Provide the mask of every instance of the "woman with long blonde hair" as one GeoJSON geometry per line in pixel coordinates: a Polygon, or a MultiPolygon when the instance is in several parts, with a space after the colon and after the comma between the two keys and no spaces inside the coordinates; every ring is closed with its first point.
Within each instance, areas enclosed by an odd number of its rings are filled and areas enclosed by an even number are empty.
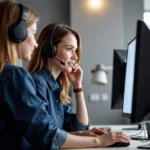
{"type": "Polygon", "coordinates": [[[39,35],[38,42],[39,47],[35,50],[29,63],[28,69],[32,76],[35,83],[36,93],[37,97],[45,104],[45,109],[50,116],[50,120],[51,124],[50,126],[51,130],[51,134],[50,138],[51,142],[58,135],[62,142],[57,141],[58,147],[65,148],[76,148],[99,147],[105,147],[110,145],[116,142],[123,142],[127,143],[131,140],[127,136],[120,132],[116,133],[108,132],[102,129],[92,128],[94,129],[89,130],[89,123],[88,114],[85,102],[83,88],[82,84],[83,72],[79,64],[81,56],[81,42],[79,34],[71,28],[63,24],[52,23],[46,26],[39,35]],[[73,89],[75,95],[76,107],[76,113],[70,105],[71,100],[68,94],[70,83],[73,89]],[[68,132],[64,134],[64,130],[68,132]]]}

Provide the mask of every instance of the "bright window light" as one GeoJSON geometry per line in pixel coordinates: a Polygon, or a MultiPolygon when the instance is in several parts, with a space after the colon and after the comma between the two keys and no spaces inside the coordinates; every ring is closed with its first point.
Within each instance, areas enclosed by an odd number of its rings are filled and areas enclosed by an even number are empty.
{"type": "Polygon", "coordinates": [[[149,28],[150,26],[150,12],[144,12],[143,16],[145,24],[146,22],[149,28]]]}

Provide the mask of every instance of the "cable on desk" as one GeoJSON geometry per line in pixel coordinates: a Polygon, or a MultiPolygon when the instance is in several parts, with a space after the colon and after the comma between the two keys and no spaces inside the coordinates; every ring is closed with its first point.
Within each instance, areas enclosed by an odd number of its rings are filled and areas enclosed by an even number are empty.
{"type": "MultiPolygon", "coordinates": [[[[143,127],[139,133],[134,135],[130,135],[131,138],[131,136],[134,137],[138,137],[138,135],[142,133],[144,130],[144,136],[142,137],[146,137],[146,130],[144,126],[143,127]]],[[[138,140],[144,143],[145,142],[146,142],[150,141],[150,140],[144,139],[146,140],[142,139],[140,140],[138,140]]]]}
{"type": "Polygon", "coordinates": [[[131,136],[135,136],[135,137],[140,134],[142,133],[145,128],[143,127],[140,132],[134,135],[128,135],[131,136]]]}

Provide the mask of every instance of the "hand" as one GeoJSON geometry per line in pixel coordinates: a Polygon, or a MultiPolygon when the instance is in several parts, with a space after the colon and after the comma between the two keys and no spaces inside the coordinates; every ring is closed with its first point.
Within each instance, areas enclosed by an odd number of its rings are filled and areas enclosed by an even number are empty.
{"type": "Polygon", "coordinates": [[[89,130],[89,132],[93,133],[91,134],[99,135],[99,136],[107,133],[107,130],[103,128],[97,128],[95,127],[89,130]]]}
{"type": "Polygon", "coordinates": [[[97,137],[102,135],[108,132],[104,129],[102,128],[94,128],[86,131],[83,131],[71,132],[71,134],[82,136],[86,136],[97,137]]]}
{"type": "Polygon", "coordinates": [[[126,143],[130,142],[131,139],[126,135],[124,133],[120,132],[107,132],[107,133],[102,135],[102,136],[97,137],[99,141],[99,146],[97,147],[105,147],[113,144],[117,142],[122,142],[126,143]]]}
{"type": "Polygon", "coordinates": [[[83,72],[83,71],[79,65],[77,64],[75,64],[72,69],[72,72],[68,73],[67,75],[69,79],[73,86],[73,88],[81,88],[82,86],[83,72]]]}

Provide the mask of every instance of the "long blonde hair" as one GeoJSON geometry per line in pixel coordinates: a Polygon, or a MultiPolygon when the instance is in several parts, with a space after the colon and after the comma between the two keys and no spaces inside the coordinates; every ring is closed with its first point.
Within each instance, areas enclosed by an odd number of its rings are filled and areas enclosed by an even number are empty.
{"type": "MultiPolygon", "coordinates": [[[[29,63],[28,69],[30,73],[34,73],[38,72],[49,63],[49,59],[44,59],[43,57],[43,53],[42,48],[44,44],[47,39],[48,34],[51,27],[55,25],[53,24],[49,24],[44,28],[40,34],[37,42],[39,46],[38,47],[34,52],[32,56],[32,58],[29,63]]],[[[53,44],[55,43],[56,45],[60,43],[63,38],[64,37],[69,33],[74,34],[77,40],[78,49],[77,49],[76,53],[78,57],[77,63],[78,62],[80,61],[81,53],[81,42],[79,34],[75,31],[69,27],[65,25],[61,24],[59,24],[55,30],[54,34],[53,35],[53,44]]],[[[62,103],[69,102],[71,100],[68,94],[70,85],[70,83],[66,74],[67,73],[61,72],[59,76],[58,75],[58,80],[62,87],[61,98],[62,103]]]]}
{"type": "MultiPolygon", "coordinates": [[[[9,1],[8,0],[0,2],[0,72],[2,71],[4,66],[6,62],[7,61],[11,62],[10,63],[15,65],[17,62],[17,48],[16,50],[17,43],[12,42],[9,38],[8,33],[10,27],[18,21],[20,13],[20,10],[19,3],[18,3],[14,1],[9,1]]],[[[31,9],[26,7],[28,15],[27,16],[26,27],[28,27],[34,23],[38,22],[39,18],[31,9]]]]}

